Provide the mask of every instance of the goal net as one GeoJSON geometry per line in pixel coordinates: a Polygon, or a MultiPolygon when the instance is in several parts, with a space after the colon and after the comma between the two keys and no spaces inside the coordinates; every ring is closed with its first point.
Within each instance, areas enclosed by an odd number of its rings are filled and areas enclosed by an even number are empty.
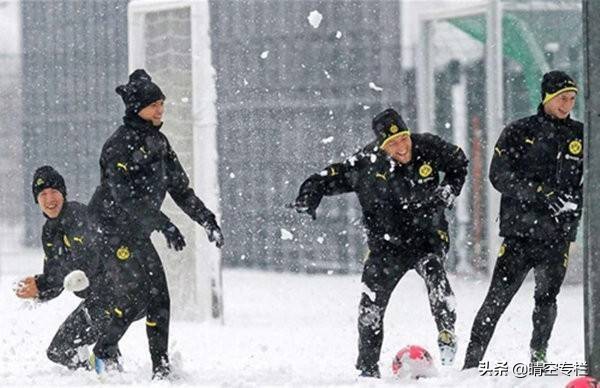
{"type": "MultiPolygon", "coordinates": [[[[215,93],[210,51],[208,0],[183,1],[137,0],[129,4],[128,14],[129,36],[129,64],[130,72],[140,67],[146,69],[167,96],[165,103],[165,123],[161,130],[165,133],[188,175],[197,196],[219,217],[217,168],[215,93]]],[[[186,238],[187,246],[181,253],[167,249],[162,235],[154,234],[153,240],[165,265],[171,294],[171,304],[174,318],[194,320],[223,319],[221,276],[221,258],[219,250],[209,243],[202,228],[195,223],[168,198],[162,209],[180,229],[186,238]]]]}

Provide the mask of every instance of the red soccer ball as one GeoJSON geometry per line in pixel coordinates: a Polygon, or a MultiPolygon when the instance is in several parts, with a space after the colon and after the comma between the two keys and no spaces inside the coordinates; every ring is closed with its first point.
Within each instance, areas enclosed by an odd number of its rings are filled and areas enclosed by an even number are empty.
{"type": "Polygon", "coordinates": [[[400,350],[393,359],[392,366],[392,371],[395,376],[400,377],[410,376],[412,378],[417,379],[421,377],[429,377],[435,374],[435,369],[432,358],[429,352],[421,346],[415,345],[408,345],[400,350]]]}
{"type": "Polygon", "coordinates": [[[571,381],[567,384],[566,388],[599,388],[600,386],[599,382],[595,379],[593,377],[585,376],[583,377],[579,377],[571,381]]]}

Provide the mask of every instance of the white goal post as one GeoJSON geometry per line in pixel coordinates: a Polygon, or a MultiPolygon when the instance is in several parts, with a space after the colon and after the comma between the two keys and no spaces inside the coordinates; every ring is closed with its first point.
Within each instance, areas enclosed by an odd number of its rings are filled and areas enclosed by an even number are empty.
{"type": "MultiPolygon", "coordinates": [[[[216,102],[215,73],[211,63],[209,0],[132,0],[128,7],[129,72],[139,68],[145,68],[167,96],[165,103],[165,123],[162,129],[168,138],[190,178],[191,184],[197,195],[220,219],[219,203],[218,160],[216,130],[216,102]]],[[[214,319],[223,323],[223,312],[220,250],[208,241],[203,229],[192,221],[169,198],[162,209],[184,233],[188,246],[181,252],[175,252],[167,249],[162,235],[154,234],[153,238],[165,265],[171,294],[171,308],[174,318],[198,321],[214,319]]]]}

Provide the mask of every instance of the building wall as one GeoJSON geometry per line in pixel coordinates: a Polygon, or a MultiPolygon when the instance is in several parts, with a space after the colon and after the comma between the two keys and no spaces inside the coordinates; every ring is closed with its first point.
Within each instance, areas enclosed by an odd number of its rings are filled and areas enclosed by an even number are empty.
{"type": "Polygon", "coordinates": [[[400,108],[400,28],[399,1],[250,1],[216,0],[211,2],[213,61],[217,74],[219,161],[223,224],[227,239],[224,255],[225,263],[229,265],[312,272],[329,270],[342,272],[358,270],[366,251],[359,206],[352,194],[324,199],[318,211],[318,218],[315,222],[284,207],[293,201],[302,180],[334,161],[341,161],[372,140],[371,118],[381,110],[390,106],[400,108]],[[318,28],[312,27],[307,18],[314,9],[324,16],[318,28]]]}
{"type": "MultiPolygon", "coordinates": [[[[127,80],[127,0],[98,1],[66,0],[40,1],[25,1],[21,3],[23,37],[22,41],[23,167],[21,178],[24,195],[29,199],[31,178],[35,168],[45,164],[51,164],[64,175],[68,189],[68,198],[87,203],[99,181],[99,167],[98,162],[102,144],[120,122],[124,111],[122,102],[114,90],[115,86],[127,80]]],[[[35,245],[39,240],[42,218],[32,201],[25,201],[25,238],[27,243],[35,245]]]]}
{"type": "Polygon", "coordinates": [[[0,1],[0,30],[4,32],[0,37],[0,104],[1,108],[0,113],[0,252],[13,252],[19,249],[22,235],[22,219],[24,211],[22,186],[16,177],[22,175],[22,150],[21,127],[22,114],[21,89],[20,35],[20,10],[18,2],[13,0],[0,1]]]}

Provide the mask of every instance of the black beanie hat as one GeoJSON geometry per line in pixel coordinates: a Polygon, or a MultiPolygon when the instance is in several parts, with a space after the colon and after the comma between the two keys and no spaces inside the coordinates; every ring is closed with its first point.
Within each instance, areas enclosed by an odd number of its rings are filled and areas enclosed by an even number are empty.
{"type": "Polygon", "coordinates": [[[541,86],[541,92],[542,104],[545,104],[553,98],[564,92],[571,91],[578,92],[577,86],[573,79],[563,71],[554,70],[543,75],[541,86]]]}
{"type": "Polygon", "coordinates": [[[37,169],[34,174],[33,178],[32,187],[32,191],[35,203],[38,203],[38,196],[44,189],[48,188],[52,188],[57,190],[62,193],[62,194],[65,199],[67,194],[65,182],[63,178],[53,167],[49,166],[42,166],[37,169]]]}
{"type": "Polygon", "coordinates": [[[377,137],[379,145],[382,147],[389,141],[401,135],[409,135],[410,132],[399,113],[390,108],[380,113],[373,118],[372,124],[372,128],[377,137]]]}
{"type": "Polygon", "coordinates": [[[129,77],[129,81],[127,84],[118,86],[115,90],[122,98],[126,107],[126,114],[136,114],[144,108],[158,100],[164,100],[166,97],[158,86],[151,81],[151,77],[142,69],[136,69],[129,77]]]}

